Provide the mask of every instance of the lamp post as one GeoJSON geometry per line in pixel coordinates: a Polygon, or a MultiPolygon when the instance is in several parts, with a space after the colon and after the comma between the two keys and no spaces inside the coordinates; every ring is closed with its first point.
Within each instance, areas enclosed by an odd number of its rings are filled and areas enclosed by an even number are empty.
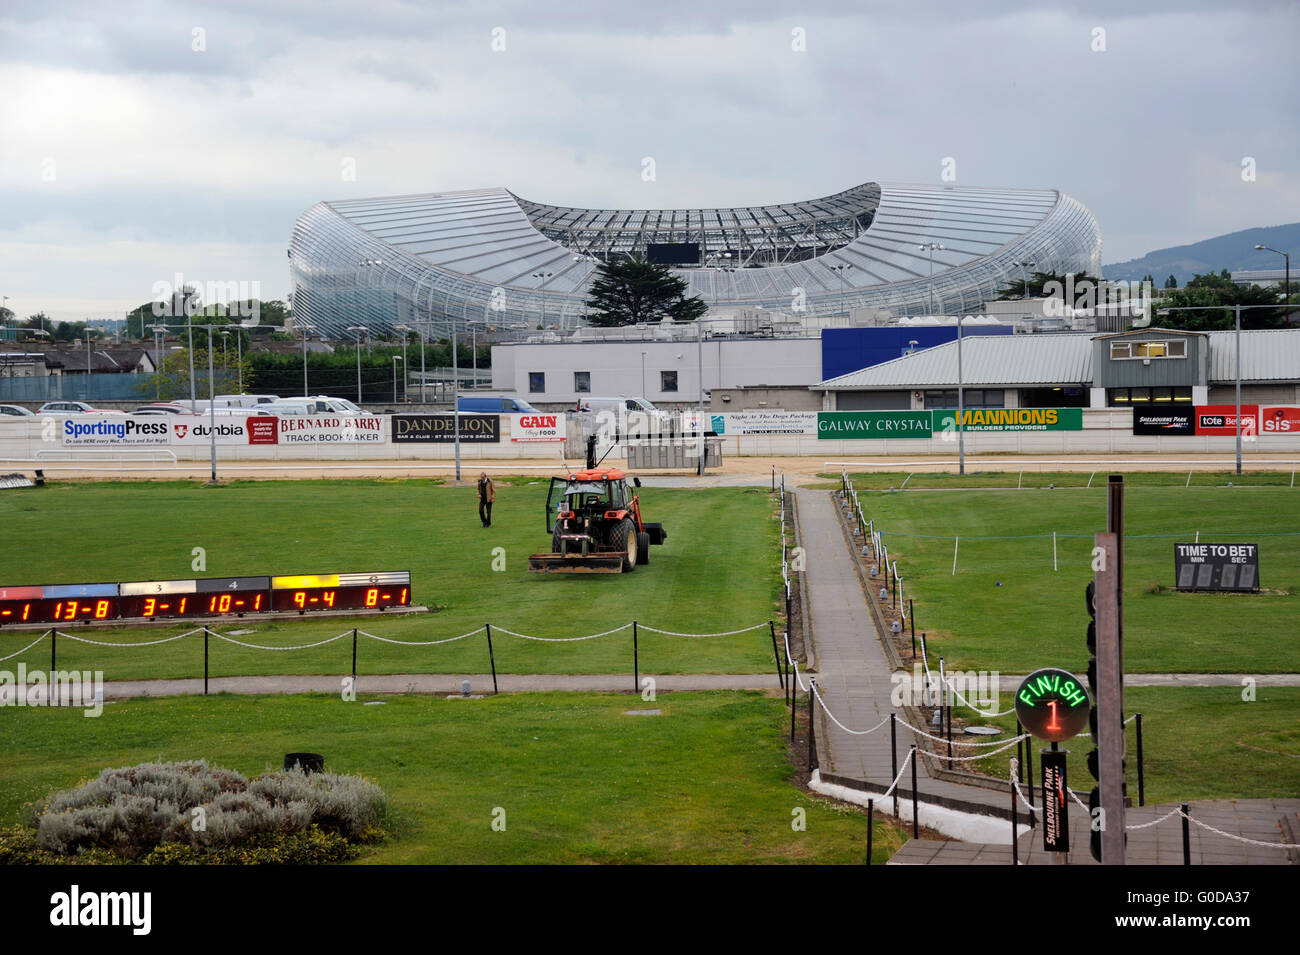
{"type": "Polygon", "coordinates": [[[359,407],[362,403],[362,390],[360,358],[361,334],[369,331],[366,326],[359,325],[347,327],[346,331],[354,334],[355,340],[357,375],[357,394],[358,398],[357,403],[359,407]]]}
{"type": "Polygon", "coordinates": [[[393,390],[393,401],[395,405],[397,401],[397,362],[404,362],[403,357],[394,355],[392,359],[393,378],[392,382],[393,390]]]}
{"type": "MultiPolygon", "coordinates": [[[[963,364],[963,340],[962,315],[957,315],[957,433],[959,457],[959,475],[964,475],[964,429],[963,425],[964,409],[963,364]]],[[[932,313],[934,308],[933,263],[933,251],[945,249],[941,244],[932,242],[921,245],[919,249],[929,253],[929,296],[932,313]]]]}
{"type": "Polygon", "coordinates": [[[308,376],[307,355],[308,331],[314,330],[314,326],[310,324],[305,323],[298,327],[302,330],[303,364],[303,397],[308,396],[308,376]]]}
{"type": "Polygon", "coordinates": [[[540,279],[541,281],[542,322],[543,329],[545,329],[546,321],[546,306],[545,289],[546,283],[554,273],[543,271],[531,273],[532,277],[540,279]]]}
{"type": "MultiPolygon", "coordinates": [[[[453,402],[452,406],[455,470],[456,482],[461,481],[461,464],[459,430],[459,381],[458,374],[457,327],[455,316],[452,315],[452,332],[451,339],[453,366],[453,402]]],[[[543,298],[543,311],[545,307],[545,302],[543,298]]]]}
{"type": "Polygon", "coordinates": [[[155,358],[154,356],[156,392],[155,400],[160,400],[160,389],[162,369],[161,358],[161,339],[166,330],[166,325],[154,324],[147,327],[154,333],[155,343],[155,358]]]}
{"type": "Polygon", "coordinates": [[[641,353],[641,381],[642,385],[641,394],[644,399],[646,395],[645,360],[646,356],[644,349],[641,353]]]}
{"type": "Polygon", "coordinates": [[[843,263],[829,267],[838,274],[840,285],[840,301],[842,313],[847,317],[847,309],[845,297],[845,279],[844,272],[853,267],[849,264],[843,263]]]}
{"type": "Polygon", "coordinates": [[[1290,317],[1289,266],[1289,253],[1260,244],[1254,246],[1255,250],[1264,250],[1271,251],[1284,257],[1284,301],[1287,307],[1287,316],[1288,322],[1290,317]]]}
{"type": "Polygon", "coordinates": [[[1027,301],[1029,298],[1029,287],[1027,275],[1027,268],[1036,267],[1037,262],[1029,261],[1021,261],[1014,263],[1022,269],[1022,275],[1024,287],[1024,294],[1023,298],[1027,301]]]}
{"type": "Polygon", "coordinates": [[[394,329],[402,333],[402,343],[403,349],[402,360],[404,373],[402,395],[404,403],[408,400],[409,365],[406,360],[407,356],[407,346],[409,335],[411,328],[405,324],[397,324],[394,329]]]}

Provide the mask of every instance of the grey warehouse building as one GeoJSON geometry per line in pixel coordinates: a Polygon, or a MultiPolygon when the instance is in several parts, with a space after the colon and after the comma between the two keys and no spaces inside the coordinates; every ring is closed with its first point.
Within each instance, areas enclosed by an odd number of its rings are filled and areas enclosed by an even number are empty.
{"type": "Polygon", "coordinates": [[[1058,191],[867,183],[824,198],[755,207],[657,210],[601,210],[544,205],[499,188],[317,203],[297,219],[289,250],[294,315],[328,338],[349,338],[348,328],[363,326],[373,335],[390,335],[397,324],[436,326],[439,332],[473,323],[497,327],[571,329],[585,324],[587,291],[600,262],[635,255],[664,263],[711,307],[768,309],[815,317],[846,315],[856,308],[886,309],[896,315],[970,314],[1027,270],[1100,274],[1101,238],[1096,220],[1080,202],[1058,191]]]}
{"type": "MultiPolygon", "coordinates": [[[[1155,328],[1145,328],[1109,335],[1064,334],[966,338],[962,344],[963,403],[968,408],[1065,407],[1103,408],[1162,407],[1233,404],[1240,374],[1243,403],[1300,405],[1300,329],[1248,330],[1237,334],[1231,331],[1198,332],[1155,328]]],[[[958,376],[957,345],[955,341],[821,382],[815,389],[824,393],[826,410],[955,408],[958,376]]]]}

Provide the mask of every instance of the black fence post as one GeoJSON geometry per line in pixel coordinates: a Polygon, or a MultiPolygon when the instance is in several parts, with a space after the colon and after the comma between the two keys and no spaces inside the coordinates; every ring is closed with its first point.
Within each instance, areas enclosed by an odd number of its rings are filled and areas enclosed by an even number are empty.
{"type": "Polygon", "coordinates": [[[814,710],[815,704],[814,681],[810,677],[808,696],[808,716],[809,720],[808,735],[808,771],[810,775],[815,766],[815,744],[814,710]]]}
{"type": "Polygon", "coordinates": [[[1190,834],[1188,814],[1189,812],[1189,804],[1185,803],[1181,806],[1182,814],[1181,818],[1182,824],[1183,862],[1185,866],[1191,866],[1190,843],[1190,834]]]}
{"type": "Polygon", "coordinates": [[[56,669],[56,661],[57,629],[51,629],[51,650],[50,679],[53,680],[56,669]]]}
{"type": "Polygon", "coordinates": [[[908,602],[909,606],[908,615],[911,634],[912,652],[912,659],[915,660],[916,654],[916,639],[914,615],[914,600],[910,597],[908,602]]]}
{"type": "Polygon", "coordinates": [[[1144,783],[1142,713],[1136,713],[1136,747],[1139,806],[1144,806],[1144,783]]]}
{"type": "Polygon", "coordinates": [[[490,624],[485,623],[485,628],[489,652],[490,662],[494,691],[494,695],[499,693],[499,689],[497,683],[497,676],[495,666],[494,652],[492,642],[490,624]]]}
{"type": "Polygon", "coordinates": [[[791,716],[790,723],[790,734],[792,744],[795,740],[796,726],[796,715],[797,705],[796,694],[797,690],[795,685],[791,685],[791,695],[790,712],[791,716]]]}
{"type": "Polygon", "coordinates": [[[358,628],[353,628],[352,655],[352,687],[354,694],[356,690],[357,674],[357,655],[358,633],[358,628]]]}
{"type": "Polygon", "coordinates": [[[916,744],[912,744],[911,748],[912,766],[911,764],[913,808],[913,828],[914,838],[919,838],[919,828],[917,780],[917,770],[918,750],[916,744]]]}
{"type": "Polygon", "coordinates": [[[1010,792],[1011,802],[1010,818],[1011,823],[1012,861],[1013,865],[1018,865],[1018,830],[1016,818],[1016,793],[1013,785],[1010,792]]]}
{"type": "MultiPolygon", "coordinates": [[[[950,700],[945,708],[946,715],[947,735],[947,747],[948,769],[952,771],[953,754],[952,745],[952,705],[950,700]]],[[[943,687],[942,691],[946,697],[949,691],[947,687],[943,687]]]]}
{"type": "MultiPolygon", "coordinates": [[[[777,672],[779,682],[783,689],[785,685],[780,655],[775,635],[774,622],[769,619],[769,627],[777,672]]],[[[634,623],[634,635],[635,633],[635,621],[634,623]]]]}
{"type": "Polygon", "coordinates": [[[205,624],[203,628],[204,636],[204,696],[208,695],[209,691],[209,631],[205,624]]]}
{"type": "Polygon", "coordinates": [[[634,693],[639,693],[640,689],[639,678],[639,652],[638,629],[638,622],[634,619],[633,624],[634,663],[634,693]]]}
{"type": "Polygon", "coordinates": [[[1032,744],[1030,740],[1026,740],[1025,752],[1026,758],[1026,780],[1028,791],[1028,801],[1031,808],[1030,817],[1032,826],[1033,814],[1032,809],[1034,805],[1034,779],[1032,757],[1032,744]]]}
{"type": "Polygon", "coordinates": [[[872,862],[873,836],[874,810],[874,799],[868,798],[868,825],[867,842],[866,865],[870,866],[872,862]]]}
{"type": "Polygon", "coordinates": [[[785,612],[787,627],[788,629],[792,624],[791,616],[792,612],[792,603],[791,588],[787,582],[785,590],[785,612]]]}
{"type": "MultiPolygon", "coordinates": [[[[890,720],[891,742],[891,778],[896,781],[898,776],[897,759],[896,714],[890,713],[890,720]]],[[[893,814],[896,819],[899,813],[899,808],[898,804],[899,800],[897,786],[893,785],[893,814]]]]}

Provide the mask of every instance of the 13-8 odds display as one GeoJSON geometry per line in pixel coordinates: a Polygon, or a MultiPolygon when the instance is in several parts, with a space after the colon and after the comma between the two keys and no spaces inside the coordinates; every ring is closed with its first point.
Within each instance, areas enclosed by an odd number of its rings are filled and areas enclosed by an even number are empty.
{"type": "Polygon", "coordinates": [[[411,605],[410,572],[387,572],[238,577],[89,584],[0,587],[0,624],[92,622],[134,618],[157,619],[242,615],[260,613],[383,609],[411,605]]]}

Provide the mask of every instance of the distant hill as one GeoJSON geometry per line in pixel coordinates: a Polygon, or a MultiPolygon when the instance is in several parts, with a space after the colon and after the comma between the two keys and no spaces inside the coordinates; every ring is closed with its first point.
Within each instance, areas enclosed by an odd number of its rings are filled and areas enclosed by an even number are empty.
{"type": "Polygon", "coordinates": [[[1215,237],[1191,244],[1154,251],[1140,258],[1103,266],[1102,273],[1106,279],[1117,281],[1139,281],[1148,273],[1154,277],[1156,287],[1161,287],[1172,273],[1181,286],[1196,275],[1209,272],[1275,269],[1283,268],[1283,258],[1275,253],[1254,250],[1256,243],[1291,253],[1293,273],[1300,278],[1300,222],[1286,225],[1248,229],[1215,237]]]}

